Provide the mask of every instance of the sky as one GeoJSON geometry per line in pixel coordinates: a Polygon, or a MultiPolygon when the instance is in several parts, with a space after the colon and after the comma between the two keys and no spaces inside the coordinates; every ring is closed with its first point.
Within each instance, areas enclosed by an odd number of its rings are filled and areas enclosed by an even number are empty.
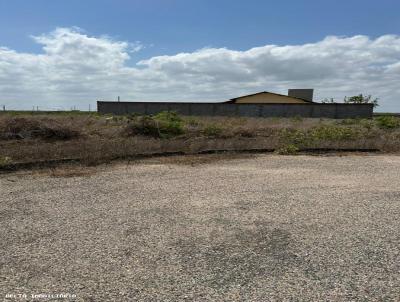
{"type": "Polygon", "coordinates": [[[82,109],[95,108],[96,100],[115,100],[119,95],[122,101],[222,101],[245,94],[266,91],[286,94],[288,88],[315,88],[315,101],[329,97],[341,102],[344,97],[362,93],[379,98],[378,111],[400,112],[400,17],[400,0],[349,0],[345,1],[297,0],[264,1],[254,0],[240,1],[212,0],[148,0],[144,1],[106,0],[65,1],[43,0],[0,0],[0,104],[10,109],[30,109],[37,106],[41,109],[54,110],[75,108],[82,109]]]}

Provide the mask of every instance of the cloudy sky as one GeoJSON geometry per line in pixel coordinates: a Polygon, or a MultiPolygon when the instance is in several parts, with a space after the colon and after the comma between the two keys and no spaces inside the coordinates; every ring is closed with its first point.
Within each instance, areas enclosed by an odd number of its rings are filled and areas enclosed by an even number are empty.
{"type": "Polygon", "coordinates": [[[240,4],[229,1],[171,1],[63,1],[12,1],[0,0],[0,104],[12,109],[29,109],[35,106],[45,109],[69,109],[73,106],[82,109],[95,108],[95,100],[114,100],[119,95],[123,100],[160,101],[221,101],[241,95],[265,90],[285,94],[288,88],[315,88],[316,100],[333,97],[340,102],[344,97],[361,93],[374,95],[380,99],[380,111],[400,111],[400,22],[397,14],[400,9],[399,1],[340,1],[330,4],[322,4],[318,1],[270,1],[244,1],[240,4]]]}

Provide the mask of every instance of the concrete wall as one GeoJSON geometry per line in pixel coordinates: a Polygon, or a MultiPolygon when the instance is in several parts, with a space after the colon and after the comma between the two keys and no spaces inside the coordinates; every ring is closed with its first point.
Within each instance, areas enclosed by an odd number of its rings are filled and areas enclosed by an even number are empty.
{"type": "Polygon", "coordinates": [[[371,118],[373,113],[373,106],[370,104],[335,104],[327,103],[323,104],[317,103],[293,104],[244,104],[210,103],[167,103],[133,102],[102,102],[97,102],[98,112],[104,114],[115,114],[119,115],[136,113],[139,114],[155,114],[162,111],[174,111],[183,115],[212,116],[237,116],[260,117],[301,117],[324,118],[333,118],[337,119],[350,118],[371,118]]]}

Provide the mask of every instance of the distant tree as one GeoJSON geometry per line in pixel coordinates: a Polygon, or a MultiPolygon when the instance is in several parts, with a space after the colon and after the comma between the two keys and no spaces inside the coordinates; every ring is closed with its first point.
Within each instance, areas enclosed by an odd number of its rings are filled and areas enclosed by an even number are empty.
{"type": "Polygon", "coordinates": [[[355,96],[349,97],[345,97],[344,99],[344,103],[364,104],[373,104],[373,107],[375,107],[379,106],[378,102],[378,98],[374,98],[374,100],[371,95],[365,96],[362,94],[360,94],[355,96]]]}
{"type": "Polygon", "coordinates": [[[320,102],[325,103],[335,103],[335,102],[334,98],[329,98],[331,99],[326,98],[324,99],[320,102]]]}

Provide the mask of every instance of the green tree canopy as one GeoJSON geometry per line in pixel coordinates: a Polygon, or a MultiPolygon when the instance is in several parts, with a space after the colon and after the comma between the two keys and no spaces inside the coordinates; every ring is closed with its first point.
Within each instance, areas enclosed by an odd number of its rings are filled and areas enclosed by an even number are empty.
{"type": "Polygon", "coordinates": [[[373,104],[374,108],[378,106],[378,98],[374,98],[374,100],[371,95],[365,96],[363,94],[359,94],[359,95],[349,97],[345,97],[344,99],[344,103],[348,103],[363,104],[373,104]]]}

